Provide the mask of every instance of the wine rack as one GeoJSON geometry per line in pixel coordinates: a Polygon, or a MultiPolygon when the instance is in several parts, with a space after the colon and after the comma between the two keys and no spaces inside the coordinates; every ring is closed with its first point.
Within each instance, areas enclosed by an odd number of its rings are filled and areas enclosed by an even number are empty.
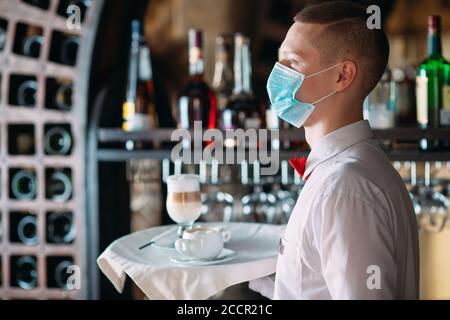
{"type": "MultiPolygon", "coordinates": [[[[97,27],[103,1],[79,0],[1,0],[0,8],[0,299],[78,299],[95,298],[95,279],[90,281],[95,264],[94,255],[88,243],[85,184],[85,129],[87,121],[87,98],[90,63],[97,27]],[[70,4],[78,5],[81,10],[80,28],[69,28],[67,9],[70,4]],[[78,277],[74,285],[68,285],[70,276],[78,277]]],[[[95,241],[91,246],[95,252],[95,241]]]]}

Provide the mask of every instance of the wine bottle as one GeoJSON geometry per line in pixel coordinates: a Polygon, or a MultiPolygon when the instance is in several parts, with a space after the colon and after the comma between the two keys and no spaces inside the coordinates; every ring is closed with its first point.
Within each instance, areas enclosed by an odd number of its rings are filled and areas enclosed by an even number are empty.
{"type": "MultiPolygon", "coordinates": [[[[128,69],[128,74],[126,92],[126,99],[122,106],[123,116],[123,122],[122,127],[124,131],[137,131],[142,130],[145,122],[141,120],[146,116],[141,114],[143,110],[137,111],[137,105],[136,107],[138,86],[139,68],[140,28],[140,21],[134,19],[131,23],[131,42],[128,69]]],[[[127,150],[132,150],[136,148],[136,142],[129,140],[125,145],[127,150]]],[[[141,103],[139,107],[143,107],[141,103]]]]}
{"type": "MultiPolygon", "coordinates": [[[[141,22],[137,20],[132,20],[132,37],[129,64],[126,100],[123,105],[123,129],[126,131],[140,131],[158,127],[158,120],[155,102],[155,96],[153,78],[153,72],[151,62],[151,57],[150,50],[141,31],[141,22]]],[[[126,142],[126,149],[129,150],[146,148],[150,148],[152,144],[139,141],[130,141],[126,142]]]]}
{"type": "Polygon", "coordinates": [[[68,35],[62,40],[60,54],[60,59],[61,63],[72,66],[76,64],[79,45],[80,45],[80,39],[78,36],[68,35]]]}
{"type": "Polygon", "coordinates": [[[78,50],[80,45],[80,37],[69,33],[65,33],[58,31],[52,31],[51,42],[49,57],[49,60],[56,63],[72,66],[76,65],[77,61],[78,54],[78,50]]]}
{"type": "Polygon", "coordinates": [[[44,39],[42,35],[38,33],[38,28],[29,26],[27,30],[27,34],[25,36],[22,41],[22,53],[26,56],[34,58],[39,58],[41,48],[44,42],[44,39]]]}
{"type": "MultiPolygon", "coordinates": [[[[235,129],[239,128],[246,129],[252,128],[257,129],[261,127],[262,119],[258,104],[253,93],[252,86],[252,74],[250,48],[250,39],[242,34],[238,33],[235,36],[234,78],[234,87],[232,95],[228,104],[221,113],[221,125],[222,129],[235,129]]],[[[225,141],[227,146],[234,145],[235,142],[225,141]]]]}
{"type": "Polygon", "coordinates": [[[68,290],[69,288],[68,280],[70,275],[69,268],[69,267],[73,265],[73,262],[69,260],[63,260],[56,266],[54,275],[56,284],[59,288],[68,290]]]}
{"type": "Polygon", "coordinates": [[[20,201],[31,200],[36,197],[37,189],[36,176],[34,171],[27,169],[23,169],[19,170],[11,170],[11,197],[20,201]]]}
{"type": "Polygon", "coordinates": [[[26,24],[18,22],[16,26],[15,35],[12,49],[15,54],[22,55],[33,58],[39,58],[42,46],[44,42],[43,33],[43,29],[35,25],[26,24]]]}
{"type": "Polygon", "coordinates": [[[50,212],[47,217],[47,240],[49,243],[60,244],[68,244],[72,243],[75,237],[76,231],[73,222],[73,216],[71,212],[50,212]]]}
{"type": "Polygon", "coordinates": [[[35,245],[38,243],[37,226],[37,220],[35,215],[27,214],[21,217],[17,225],[17,239],[22,243],[26,245],[35,245]]]}
{"type": "Polygon", "coordinates": [[[219,112],[225,108],[228,102],[233,90],[233,82],[234,78],[233,71],[231,63],[233,38],[231,35],[226,34],[222,34],[216,37],[216,47],[215,68],[212,86],[216,93],[217,99],[217,105],[219,112]]]}
{"type": "Polygon", "coordinates": [[[4,48],[6,43],[7,36],[6,29],[1,22],[2,22],[2,19],[0,19],[0,52],[3,51],[4,48]]]}
{"type": "Polygon", "coordinates": [[[405,68],[392,68],[392,90],[395,97],[396,122],[398,126],[410,126],[415,124],[415,118],[416,120],[415,111],[416,110],[415,103],[415,80],[414,82],[415,74],[415,70],[408,66],[403,67],[405,68]],[[414,76],[410,77],[412,72],[414,72],[414,76]]]}
{"type": "Polygon", "coordinates": [[[18,86],[17,91],[17,96],[16,100],[18,105],[21,106],[33,107],[36,106],[36,95],[38,87],[38,84],[36,80],[32,79],[24,81],[18,86]]]}
{"type": "Polygon", "coordinates": [[[57,90],[55,96],[55,105],[59,110],[68,111],[71,109],[72,105],[73,83],[70,81],[63,81],[61,82],[60,82],[57,90]]]}
{"type": "Polygon", "coordinates": [[[395,102],[392,98],[391,93],[396,93],[392,90],[391,70],[387,67],[379,82],[369,95],[366,101],[367,104],[370,126],[375,129],[387,129],[395,127],[395,102]]]}
{"type": "Polygon", "coordinates": [[[51,78],[46,78],[45,108],[57,110],[62,111],[70,111],[72,108],[73,100],[72,102],[73,92],[73,83],[70,79],[51,78]]]}
{"type": "Polygon", "coordinates": [[[13,271],[12,269],[14,275],[15,285],[23,289],[27,290],[31,289],[36,288],[38,283],[38,279],[37,262],[36,257],[32,256],[21,256],[19,257],[13,257],[15,261],[13,265],[13,271]]]}
{"type": "Polygon", "coordinates": [[[73,189],[70,174],[67,169],[46,169],[46,198],[58,202],[63,202],[67,201],[71,198],[73,189]]]}
{"type": "Polygon", "coordinates": [[[70,287],[69,278],[72,274],[69,268],[74,265],[72,257],[49,257],[47,260],[47,286],[51,288],[57,288],[65,290],[71,289],[70,287]]]}
{"type": "Polygon", "coordinates": [[[71,153],[72,145],[72,136],[70,131],[70,127],[59,125],[51,126],[46,126],[45,130],[44,139],[44,148],[45,154],[50,155],[67,155],[71,153]]]}
{"type": "Polygon", "coordinates": [[[181,128],[190,129],[194,127],[194,121],[202,121],[202,128],[216,128],[217,112],[216,97],[205,81],[204,76],[203,40],[203,35],[202,31],[195,29],[188,30],[189,46],[189,78],[187,83],[178,95],[178,126],[181,128]]]}
{"type": "Polygon", "coordinates": [[[136,116],[140,117],[139,123],[142,130],[158,127],[158,120],[155,103],[155,96],[153,78],[153,71],[151,63],[151,58],[150,49],[143,38],[142,39],[139,50],[139,61],[136,103],[136,116]]]}
{"type": "MultiPolygon", "coordinates": [[[[416,78],[417,122],[421,128],[437,128],[446,126],[450,126],[450,65],[445,59],[442,54],[441,33],[441,20],[440,16],[428,16],[428,57],[420,64],[416,78]]],[[[420,150],[425,151],[430,151],[442,149],[448,142],[430,139],[421,139],[419,143],[420,150]]]]}
{"type": "Polygon", "coordinates": [[[28,124],[12,124],[8,126],[8,153],[12,155],[31,155],[35,154],[35,146],[34,125],[28,124]]]}
{"type": "Polygon", "coordinates": [[[74,265],[73,257],[69,256],[48,256],[46,260],[46,271],[47,279],[46,283],[47,287],[52,288],[57,288],[65,290],[71,289],[72,279],[69,278],[74,274],[75,270],[71,270],[74,265]]]}

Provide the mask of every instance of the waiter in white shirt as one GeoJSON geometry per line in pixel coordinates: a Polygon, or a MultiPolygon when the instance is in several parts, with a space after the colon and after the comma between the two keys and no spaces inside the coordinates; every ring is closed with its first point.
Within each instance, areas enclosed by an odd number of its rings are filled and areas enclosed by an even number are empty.
{"type": "Polygon", "coordinates": [[[301,192],[281,240],[274,284],[269,277],[250,282],[250,287],[273,299],[419,299],[419,256],[417,227],[412,203],[402,180],[372,136],[369,123],[362,118],[362,106],[365,98],[377,84],[386,67],[389,54],[389,45],[383,29],[369,29],[366,24],[368,16],[364,7],[344,1],[335,1],[310,6],[298,13],[280,49],[280,60],[275,66],[268,80],[267,87],[273,110],[284,120],[297,127],[304,127],[307,142],[311,147],[303,177],[306,182],[301,192]]]}

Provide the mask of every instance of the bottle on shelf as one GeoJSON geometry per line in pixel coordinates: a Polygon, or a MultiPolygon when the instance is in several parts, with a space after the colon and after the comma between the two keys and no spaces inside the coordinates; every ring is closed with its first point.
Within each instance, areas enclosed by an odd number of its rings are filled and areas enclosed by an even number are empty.
{"type": "Polygon", "coordinates": [[[46,231],[47,229],[46,241],[50,243],[57,244],[68,244],[72,243],[75,237],[76,233],[75,227],[73,221],[73,214],[70,212],[51,212],[47,214],[46,231]]]}
{"type": "Polygon", "coordinates": [[[395,101],[393,98],[391,80],[392,76],[391,71],[388,67],[383,74],[379,82],[365,100],[364,107],[365,116],[368,120],[372,128],[377,129],[389,129],[395,127],[395,117],[396,113],[395,108],[395,101]]]}
{"type": "Polygon", "coordinates": [[[63,260],[56,266],[54,274],[56,284],[58,288],[65,289],[69,289],[69,285],[68,281],[69,275],[70,277],[69,267],[73,265],[73,262],[70,260],[63,260]]]}
{"type": "MultiPolygon", "coordinates": [[[[241,33],[237,33],[234,38],[235,44],[234,69],[234,88],[228,104],[222,111],[220,117],[222,129],[238,129],[236,128],[247,129],[252,128],[256,129],[261,128],[263,121],[259,106],[255,98],[252,88],[252,73],[250,47],[250,39],[241,33]]],[[[234,146],[236,141],[225,141],[226,146],[234,146]]]]}
{"type": "Polygon", "coordinates": [[[150,128],[158,128],[158,120],[155,102],[155,95],[153,79],[153,71],[151,63],[151,56],[150,49],[146,43],[144,38],[142,35],[139,50],[139,62],[137,86],[136,107],[136,113],[142,117],[142,127],[144,130],[150,128]]]}
{"type": "Polygon", "coordinates": [[[46,198],[53,201],[60,202],[66,202],[71,198],[73,190],[72,182],[71,177],[71,173],[70,169],[62,168],[56,169],[46,169],[46,198]]]}
{"type": "Polygon", "coordinates": [[[8,153],[11,155],[31,155],[35,154],[35,144],[34,125],[30,124],[9,124],[8,127],[8,153]]]}
{"type": "MultiPolygon", "coordinates": [[[[441,17],[432,15],[428,17],[428,57],[419,65],[416,81],[416,90],[417,122],[421,128],[433,128],[446,127],[450,126],[450,65],[445,59],[442,53],[441,32],[441,17]]],[[[419,143],[419,149],[422,151],[433,151],[448,148],[448,141],[442,141],[430,139],[421,139],[419,143]]]]}
{"type": "Polygon", "coordinates": [[[41,28],[33,27],[34,26],[29,26],[25,35],[25,36],[22,41],[22,50],[23,54],[29,57],[35,58],[39,58],[42,45],[43,45],[44,41],[41,28]]]}
{"type": "Polygon", "coordinates": [[[65,290],[71,289],[71,283],[69,283],[69,279],[72,273],[70,267],[74,265],[73,258],[68,256],[56,257],[50,256],[52,257],[47,257],[47,287],[52,288],[57,288],[65,290]]]}
{"type": "Polygon", "coordinates": [[[44,42],[43,33],[43,28],[33,25],[21,23],[17,23],[14,42],[13,47],[13,52],[16,54],[22,55],[33,58],[39,58],[42,46],[44,42]]]}
{"type": "Polygon", "coordinates": [[[35,107],[37,103],[36,95],[38,88],[38,84],[37,80],[35,76],[21,75],[17,74],[13,74],[10,76],[9,99],[9,104],[14,106],[35,107]]]}
{"type": "Polygon", "coordinates": [[[38,283],[38,271],[37,260],[35,256],[13,256],[12,259],[11,271],[13,275],[12,279],[12,286],[21,288],[27,290],[33,289],[37,287],[38,283]]]}
{"type": "Polygon", "coordinates": [[[44,148],[45,154],[50,155],[68,155],[71,153],[73,142],[72,133],[71,135],[70,125],[46,125],[44,131],[44,148]]]}
{"type": "MultiPolygon", "coordinates": [[[[150,50],[146,43],[141,31],[141,22],[138,20],[132,20],[132,27],[131,45],[128,69],[128,75],[125,101],[123,105],[123,130],[128,131],[138,131],[147,130],[158,126],[158,120],[156,111],[152,68],[150,50]]],[[[126,150],[140,149],[146,147],[150,147],[150,144],[145,144],[139,141],[132,141],[130,140],[126,142],[126,150]]]]}
{"type": "Polygon", "coordinates": [[[78,49],[80,45],[80,38],[77,36],[72,35],[68,35],[62,40],[60,54],[60,59],[61,63],[72,66],[76,64],[78,49]]]}
{"type": "Polygon", "coordinates": [[[18,87],[17,94],[17,100],[19,105],[22,106],[35,106],[36,104],[37,82],[38,81],[32,80],[28,80],[24,82],[18,87]]]}
{"type": "Polygon", "coordinates": [[[68,33],[64,33],[59,31],[53,31],[52,33],[49,60],[53,62],[70,66],[73,66],[77,64],[78,51],[80,44],[80,36],[68,33]]]}
{"type": "MultiPolygon", "coordinates": [[[[203,31],[196,29],[191,29],[188,31],[189,45],[189,79],[187,83],[180,92],[178,96],[178,128],[190,129],[194,127],[194,121],[202,121],[202,128],[216,128],[217,114],[217,104],[215,94],[208,86],[204,78],[203,38],[203,31]]],[[[189,146],[186,143],[185,147],[189,146]]]]}
{"type": "Polygon", "coordinates": [[[73,83],[70,81],[66,81],[68,82],[64,82],[60,83],[56,92],[55,99],[55,104],[58,109],[66,111],[70,110],[72,107],[73,83]]]}
{"type": "Polygon", "coordinates": [[[38,244],[37,224],[37,220],[36,215],[29,213],[21,213],[13,212],[11,215],[11,227],[15,226],[15,230],[10,230],[11,238],[11,242],[19,242],[25,245],[32,246],[38,244]]]}
{"type": "Polygon", "coordinates": [[[17,200],[22,201],[32,200],[36,198],[37,190],[37,186],[36,175],[34,171],[30,169],[10,169],[10,197],[17,200]]]}
{"type": "Polygon", "coordinates": [[[47,78],[46,81],[45,104],[45,108],[57,110],[62,111],[71,111],[73,102],[73,83],[70,79],[54,78],[47,78]]]}
{"type": "Polygon", "coordinates": [[[402,68],[392,68],[391,89],[392,99],[395,103],[396,118],[395,123],[400,127],[411,126],[415,125],[416,114],[415,99],[415,69],[410,66],[406,66],[402,68]]]}
{"type": "MultiPolygon", "coordinates": [[[[122,127],[124,131],[135,131],[137,126],[135,124],[136,120],[136,104],[135,106],[137,91],[138,63],[139,59],[139,54],[140,22],[134,19],[131,24],[131,40],[130,53],[128,67],[128,73],[126,91],[126,97],[122,107],[122,112],[123,122],[122,127]]],[[[134,142],[128,141],[126,147],[131,150],[135,146],[129,146],[134,142]]]]}
{"type": "Polygon", "coordinates": [[[233,90],[233,83],[234,79],[233,70],[231,62],[232,58],[232,54],[233,36],[228,34],[220,34],[216,39],[215,67],[212,86],[216,94],[219,113],[226,107],[233,90]]]}
{"type": "Polygon", "coordinates": [[[7,21],[3,19],[0,18],[0,52],[3,51],[4,48],[6,44],[7,38],[7,21]]]}

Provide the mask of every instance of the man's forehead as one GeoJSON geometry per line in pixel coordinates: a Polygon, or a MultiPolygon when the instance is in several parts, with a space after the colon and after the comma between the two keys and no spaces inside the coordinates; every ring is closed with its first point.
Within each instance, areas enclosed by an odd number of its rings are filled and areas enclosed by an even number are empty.
{"type": "Polygon", "coordinates": [[[314,39],[319,35],[322,30],[324,26],[319,24],[315,24],[296,22],[291,26],[281,46],[281,52],[286,53],[300,53],[306,49],[313,48],[314,39]]]}
{"type": "Polygon", "coordinates": [[[294,24],[290,27],[299,30],[304,30],[309,34],[313,34],[315,35],[321,33],[323,29],[327,27],[328,24],[314,23],[310,23],[298,21],[297,21],[293,23],[294,24]]]}

